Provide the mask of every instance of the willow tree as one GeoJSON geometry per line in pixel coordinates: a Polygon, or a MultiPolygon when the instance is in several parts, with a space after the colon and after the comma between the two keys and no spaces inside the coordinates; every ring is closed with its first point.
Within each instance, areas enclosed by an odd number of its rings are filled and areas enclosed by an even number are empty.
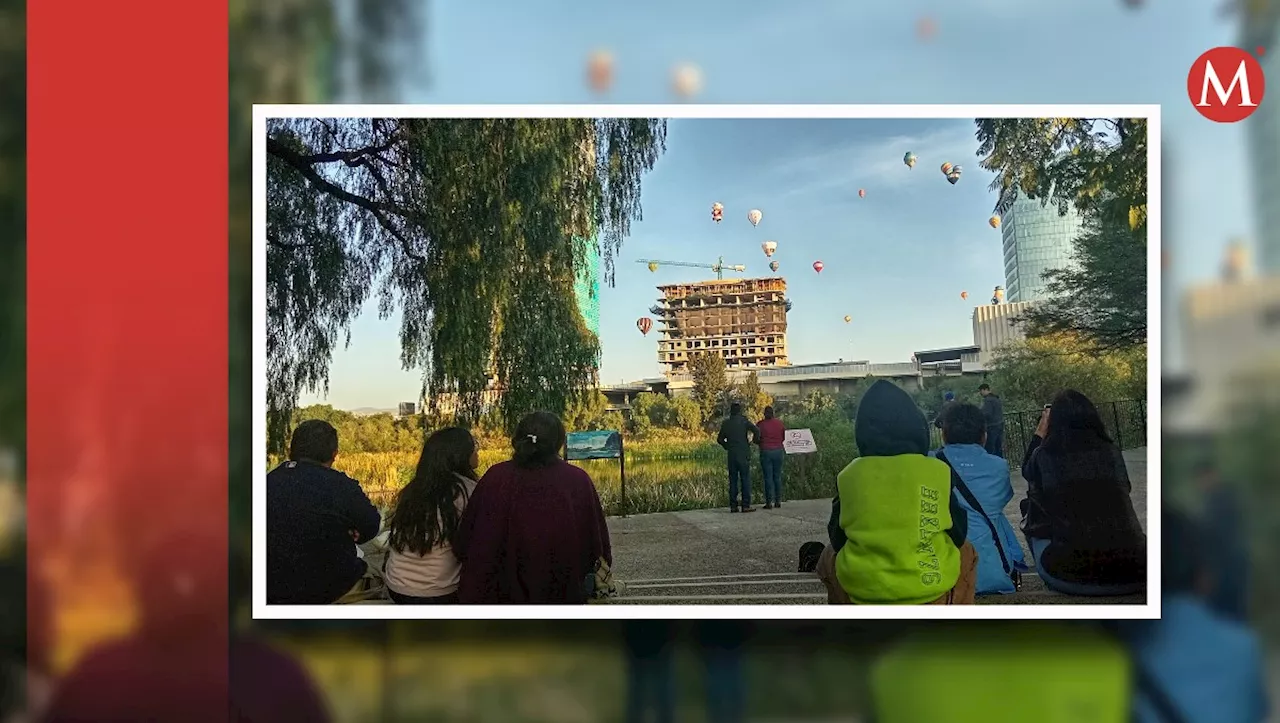
{"type": "Polygon", "coordinates": [[[487,390],[499,388],[498,410],[507,423],[535,408],[560,412],[593,382],[600,342],[585,326],[574,293],[576,274],[587,273],[588,244],[598,244],[607,283],[612,284],[614,258],[640,211],[641,180],[665,149],[666,121],[639,119],[305,119],[271,121],[267,141],[268,410],[270,446],[280,449],[294,405],[303,389],[326,390],[333,351],[349,340],[349,326],[373,293],[384,318],[399,310],[402,366],[424,371],[424,394],[430,401],[448,395],[459,423],[475,423],[483,410],[487,390]]]}
{"type": "Polygon", "coordinates": [[[997,174],[990,187],[999,193],[994,212],[1004,214],[1019,195],[1055,206],[1061,215],[1075,208],[1083,217],[1082,234],[1074,240],[1071,266],[1044,273],[1051,302],[1037,306],[1024,315],[1030,336],[1072,334],[1098,350],[1126,349],[1147,343],[1147,243],[1148,137],[1146,119],[1041,118],[1033,119],[977,119],[980,166],[997,174]]]}

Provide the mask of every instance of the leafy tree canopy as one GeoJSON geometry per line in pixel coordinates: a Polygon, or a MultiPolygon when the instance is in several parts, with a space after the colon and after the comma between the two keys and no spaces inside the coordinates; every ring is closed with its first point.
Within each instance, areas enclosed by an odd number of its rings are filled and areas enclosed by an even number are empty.
{"type": "Polygon", "coordinates": [[[1146,119],[1049,118],[1045,119],[977,119],[980,166],[997,174],[990,187],[999,193],[995,213],[1005,213],[1019,195],[1054,205],[1062,215],[1074,208],[1084,217],[1083,233],[1075,242],[1072,268],[1051,270],[1045,274],[1051,299],[1025,314],[1028,335],[1039,336],[1068,333],[1098,350],[1119,349],[1146,344],[1148,138],[1146,119]]]}
{"type": "Polygon", "coordinates": [[[721,415],[726,395],[732,388],[724,359],[718,354],[705,352],[692,357],[689,366],[693,384],[691,396],[701,411],[703,423],[710,423],[721,415]]]}
{"type": "Polygon", "coordinates": [[[1030,339],[1006,345],[997,351],[990,365],[987,381],[1002,398],[1007,412],[1037,410],[1063,389],[1071,388],[1081,392],[1097,403],[1121,400],[1146,398],[1147,360],[1145,347],[1139,346],[1100,354],[1085,348],[1078,339],[1065,334],[1030,339]]]}
{"type": "Polygon", "coordinates": [[[586,329],[574,297],[575,274],[585,273],[588,244],[599,243],[607,283],[613,282],[613,260],[633,221],[641,217],[640,184],[665,149],[666,121],[645,119],[288,119],[269,122],[267,145],[268,426],[271,447],[279,447],[300,392],[326,389],[331,357],[369,297],[376,292],[383,317],[401,310],[402,365],[424,370],[424,391],[429,399],[453,393],[459,422],[472,423],[481,416],[485,391],[495,386],[503,391],[497,406],[505,422],[538,408],[561,412],[593,381],[599,341],[586,329]]]}

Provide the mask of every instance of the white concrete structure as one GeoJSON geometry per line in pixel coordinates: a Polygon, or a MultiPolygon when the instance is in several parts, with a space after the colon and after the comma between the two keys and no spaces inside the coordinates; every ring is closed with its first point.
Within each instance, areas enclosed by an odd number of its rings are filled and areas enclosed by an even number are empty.
{"type": "Polygon", "coordinates": [[[1025,334],[1022,324],[1015,324],[1014,319],[1024,313],[1037,302],[1025,301],[995,305],[989,304],[975,307],[972,318],[973,338],[974,345],[980,348],[979,361],[984,367],[989,364],[996,350],[1003,345],[1024,340],[1025,334]]]}
{"type": "Polygon", "coordinates": [[[1231,405],[1240,400],[1241,393],[1262,394],[1270,389],[1249,389],[1248,379],[1257,379],[1280,367],[1280,276],[1273,275],[1231,283],[1217,283],[1191,288],[1184,298],[1184,330],[1185,352],[1191,385],[1185,400],[1165,413],[1165,421],[1173,428],[1185,431],[1201,431],[1217,427],[1224,421],[1231,405]]]}

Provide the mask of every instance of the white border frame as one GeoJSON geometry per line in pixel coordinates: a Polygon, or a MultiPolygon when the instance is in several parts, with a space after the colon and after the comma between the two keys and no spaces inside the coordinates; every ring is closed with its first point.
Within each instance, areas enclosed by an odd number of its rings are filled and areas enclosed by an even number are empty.
{"type": "Polygon", "coordinates": [[[511,105],[254,105],[253,110],[253,477],[253,618],[260,619],[787,619],[799,620],[928,619],[960,620],[1158,619],[1161,613],[1161,387],[1160,383],[1161,317],[1161,126],[1159,105],[511,105]],[[919,118],[1138,117],[1149,119],[1148,162],[1148,320],[1148,378],[1147,467],[1148,599],[1144,605],[1060,605],[874,606],[694,604],[690,605],[597,604],[576,606],[530,606],[266,605],[265,475],[266,471],[266,270],[266,168],[265,133],[267,119],[287,117],[560,118],[636,117],[665,118],[919,118]]]}

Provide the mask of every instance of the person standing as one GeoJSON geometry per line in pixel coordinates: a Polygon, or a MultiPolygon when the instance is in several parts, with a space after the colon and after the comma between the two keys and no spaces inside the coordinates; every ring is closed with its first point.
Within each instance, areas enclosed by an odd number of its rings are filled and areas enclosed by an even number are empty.
{"type": "Polygon", "coordinates": [[[721,425],[717,439],[719,444],[727,451],[727,468],[729,480],[729,494],[731,513],[755,511],[750,505],[751,495],[750,462],[750,448],[752,444],[759,444],[761,430],[744,416],[741,403],[733,402],[730,407],[730,413],[721,425]],[[741,489],[741,507],[739,507],[739,489],[741,489]]]}
{"type": "Polygon", "coordinates": [[[981,407],[986,425],[986,438],[985,449],[989,453],[1004,459],[1004,417],[1002,401],[998,395],[993,392],[988,384],[984,383],[979,386],[979,392],[983,399],[981,407]]]}
{"type": "Polygon", "coordinates": [[[949,408],[955,404],[955,393],[949,390],[944,393],[943,404],[933,423],[935,428],[941,430],[943,427],[943,417],[949,408]]]}
{"type": "Polygon", "coordinates": [[[368,569],[367,564],[359,555],[357,545],[367,542],[379,534],[382,517],[356,480],[333,468],[339,446],[338,433],[332,425],[322,419],[301,422],[293,432],[288,460],[269,472],[266,483],[267,604],[330,604],[336,602],[361,581],[368,569]]]}
{"type": "Polygon", "coordinates": [[[764,482],[764,492],[766,500],[765,509],[780,508],[782,492],[782,472],[785,456],[784,446],[785,426],[781,420],[776,418],[773,407],[767,405],[764,410],[764,419],[757,424],[759,431],[760,460],[764,482]]]}

